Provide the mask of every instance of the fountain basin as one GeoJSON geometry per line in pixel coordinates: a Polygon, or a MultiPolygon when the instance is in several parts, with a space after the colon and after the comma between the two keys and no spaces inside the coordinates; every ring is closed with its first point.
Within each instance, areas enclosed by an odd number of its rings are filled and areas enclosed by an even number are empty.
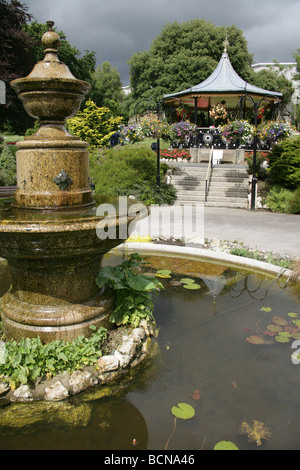
{"type": "Polygon", "coordinates": [[[2,212],[0,209],[0,256],[6,259],[11,270],[12,280],[12,289],[2,298],[2,320],[4,332],[8,339],[13,338],[18,340],[24,337],[39,336],[45,342],[61,339],[69,341],[82,334],[90,335],[90,325],[111,327],[108,319],[114,306],[112,293],[104,290],[100,291],[95,282],[101,263],[103,255],[121,243],[119,235],[127,232],[127,226],[139,218],[122,213],[113,218],[96,216],[96,209],[59,213],[22,210],[14,208],[11,204],[2,204],[2,212]],[[115,230],[115,237],[102,239],[96,234],[100,223],[106,227],[113,226],[115,230]]]}

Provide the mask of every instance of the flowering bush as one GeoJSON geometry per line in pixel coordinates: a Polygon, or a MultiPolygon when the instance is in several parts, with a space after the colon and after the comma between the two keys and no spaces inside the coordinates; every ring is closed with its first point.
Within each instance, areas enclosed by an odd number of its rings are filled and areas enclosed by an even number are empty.
{"type": "Polygon", "coordinates": [[[280,141],[292,135],[292,129],[287,123],[271,121],[261,126],[258,129],[259,137],[261,141],[266,142],[274,143],[275,142],[280,141]]]}
{"type": "Polygon", "coordinates": [[[228,114],[226,108],[220,104],[218,104],[212,108],[209,112],[211,118],[215,120],[223,120],[227,118],[228,116],[228,114]]]}
{"type": "Polygon", "coordinates": [[[230,122],[224,126],[219,128],[221,134],[224,140],[225,140],[229,143],[234,143],[240,141],[242,146],[250,141],[253,137],[255,132],[255,128],[247,121],[243,120],[236,120],[230,122]]]}
{"type": "Polygon", "coordinates": [[[187,138],[188,138],[192,137],[195,126],[189,123],[191,122],[187,121],[181,121],[179,122],[174,124],[171,129],[171,140],[179,141],[183,141],[187,138]]]}
{"type": "Polygon", "coordinates": [[[164,120],[160,120],[154,115],[149,115],[151,116],[144,117],[141,122],[141,128],[142,132],[145,137],[160,138],[167,140],[170,138],[171,128],[169,124],[165,121],[164,120]]]}
{"type": "Polygon", "coordinates": [[[162,149],[160,152],[160,157],[172,160],[176,160],[179,158],[187,160],[189,160],[191,159],[191,155],[189,151],[188,150],[180,149],[162,149]]]}
{"type": "Polygon", "coordinates": [[[145,136],[143,133],[141,126],[136,124],[131,124],[127,126],[123,126],[120,131],[120,135],[124,140],[128,140],[131,143],[136,143],[141,141],[144,140],[145,136]]]}

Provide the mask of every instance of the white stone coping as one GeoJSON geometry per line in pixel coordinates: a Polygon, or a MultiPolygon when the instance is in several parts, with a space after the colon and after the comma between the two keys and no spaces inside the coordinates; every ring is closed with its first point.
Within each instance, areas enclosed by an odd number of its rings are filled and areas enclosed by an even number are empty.
{"type": "Polygon", "coordinates": [[[279,267],[266,262],[230,254],[220,251],[215,251],[204,248],[198,248],[194,247],[158,244],[153,243],[135,242],[124,243],[115,249],[118,252],[122,251],[127,252],[138,252],[139,254],[150,255],[174,256],[212,263],[230,267],[237,267],[274,276],[281,276],[285,278],[289,278],[293,272],[290,269],[279,267]]]}

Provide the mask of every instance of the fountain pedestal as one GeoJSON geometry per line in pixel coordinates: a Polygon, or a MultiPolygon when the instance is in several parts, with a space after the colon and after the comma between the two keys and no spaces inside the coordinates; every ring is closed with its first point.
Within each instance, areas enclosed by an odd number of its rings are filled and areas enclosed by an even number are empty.
{"type": "Polygon", "coordinates": [[[0,208],[0,256],[7,259],[12,273],[12,289],[2,297],[2,325],[7,338],[19,340],[23,337],[41,336],[42,341],[47,342],[58,339],[71,340],[77,336],[91,334],[90,325],[110,327],[109,316],[113,308],[113,293],[98,290],[95,281],[103,255],[122,242],[118,235],[119,230],[123,231],[136,217],[118,213],[109,220],[105,217],[105,226],[112,223],[116,230],[116,237],[103,239],[97,237],[97,228],[104,220],[96,214],[96,205],[89,184],[88,145],[66,131],[65,120],[76,114],[84,97],[90,86],[87,82],[77,80],[57,57],[59,37],[52,29],[53,23],[49,21],[49,31],[43,35],[42,41],[45,51],[45,58],[36,65],[28,77],[15,80],[11,84],[24,104],[25,110],[32,116],[39,119],[40,127],[35,134],[18,143],[17,159],[17,189],[14,202],[9,206],[0,208]]]}

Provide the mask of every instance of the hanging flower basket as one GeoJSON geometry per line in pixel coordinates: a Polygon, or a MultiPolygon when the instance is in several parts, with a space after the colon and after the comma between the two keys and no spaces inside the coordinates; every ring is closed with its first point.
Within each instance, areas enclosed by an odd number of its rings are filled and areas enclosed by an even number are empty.
{"type": "Polygon", "coordinates": [[[223,105],[219,104],[218,104],[211,108],[209,112],[211,119],[216,120],[214,121],[220,120],[224,121],[228,116],[227,110],[226,109],[223,105]]]}
{"type": "Polygon", "coordinates": [[[141,121],[140,127],[142,132],[145,137],[158,138],[158,137],[164,140],[169,140],[171,133],[171,127],[167,121],[158,119],[157,115],[151,115],[144,117],[141,121]]]}
{"type": "Polygon", "coordinates": [[[127,141],[131,142],[129,143],[134,143],[142,141],[146,138],[145,137],[143,133],[140,125],[134,124],[130,124],[132,125],[125,126],[121,128],[120,133],[120,137],[127,141]]]}
{"type": "Polygon", "coordinates": [[[171,140],[182,142],[183,142],[188,139],[189,140],[193,135],[193,131],[194,133],[195,126],[190,123],[188,122],[190,121],[181,121],[179,122],[174,124],[171,129],[171,140]]]}
{"type": "Polygon", "coordinates": [[[255,133],[255,127],[251,125],[248,121],[244,120],[236,120],[230,122],[224,126],[220,127],[219,130],[222,137],[228,144],[236,143],[240,142],[241,145],[246,145],[253,137],[255,133]]]}
{"type": "Polygon", "coordinates": [[[292,134],[292,129],[287,123],[271,121],[263,125],[259,126],[258,131],[258,135],[261,141],[272,144],[282,140],[291,136],[292,134]]]}

